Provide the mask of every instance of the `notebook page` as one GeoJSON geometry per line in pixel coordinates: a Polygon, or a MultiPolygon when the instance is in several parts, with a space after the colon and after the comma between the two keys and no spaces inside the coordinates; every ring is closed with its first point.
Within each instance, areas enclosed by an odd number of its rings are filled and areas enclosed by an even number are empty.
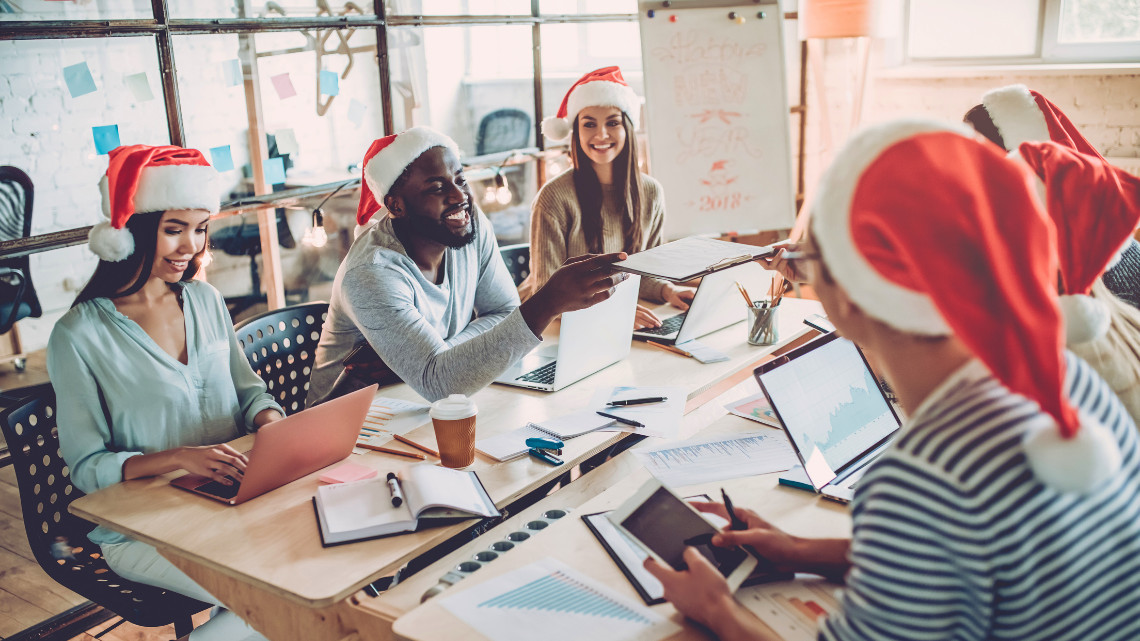
{"type": "Polygon", "coordinates": [[[401,486],[408,504],[414,514],[418,516],[425,508],[436,507],[453,508],[478,515],[486,515],[487,509],[480,494],[475,487],[476,480],[469,473],[427,464],[407,467],[401,475],[401,486]]]}
{"type": "MultiPolygon", "coordinates": [[[[387,524],[414,523],[414,518],[406,503],[399,507],[393,507],[387,486],[382,479],[375,478],[353,482],[318,487],[319,504],[325,519],[326,526],[330,533],[336,533],[372,527],[387,524]]],[[[393,527],[393,532],[403,528],[393,527]]]]}

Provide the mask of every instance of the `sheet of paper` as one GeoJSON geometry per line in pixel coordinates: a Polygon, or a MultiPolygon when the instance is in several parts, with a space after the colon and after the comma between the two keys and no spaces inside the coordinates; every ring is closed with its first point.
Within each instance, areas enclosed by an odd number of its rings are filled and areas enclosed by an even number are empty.
{"type": "Polygon", "coordinates": [[[619,431],[670,439],[676,438],[679,432],[687,396],[684,388],[671,386],[651,387],[620,386],[599,388],[593,394],[589,407],[593,411],[599,410],[611,414],[643,423],[645,427],[634,427],[619,423],[606,427],[603,431],[619,431]],[[664,396],[668,400],[658,403],[613,407],[606,406],[608,402],[621,400],[664,396]]]}
{"type": "Polygon", "coordinates": [[[231,87],[241,85],[243,81],[243,76],[242,67],[239,59],[233,59],[222,62],[226,86],[231,87]]]}
{"type": "Polygon", "coordinates": [[[143,102],[153,100],[154,96],[150,87],[146,72],[135,73],[124,77],[124,82],[131,91],[137,102],[143,102]]]}
{"type": "Polygon", "coordinates": [[[655,641],[679,632],[679,626],[641,604],[628,599],[555,559],[546,558],[482,583],[478,589],[469,589],[442,599],[441,605],[492,641],[534,641],[537,637],[547,641],[576,641],[582,639],[597,641],[655,641]]]}
{"type": "Polygon", "coordinates": [[[734,415],[774,427],[783,427],[780,423],[763,392],[759,392],[724,406],[726,409],[734,415]]]}
{"type": "Polygon", "coordinates": [[[354,98],[350,100],[347,117],[354,125],[358,127],[362,124],[366,109],[366,105],[354,98]]]}
{"type": "Polygon", "coordinates": [[[283,100],[297,95],[288,73],[272,76],[271,81],[279,98],[283,100]]]}
{"type": "Polygon", "coordinates": [[[540,427],[561,439],[564,440],[602,429],[613,423],[612,419],[599,416],[592,410],[586,410],[546,420],[539,423],[540,427]]]}
{"type": "Polygon", "coordinates": [[[783,432],[766,431],[685,441],[658,448],[646,450],[634,450],[635,454],[652,474],[665,485],[671,487],[680,487],[787,470],[799,463],[783,432]]]}
{"type": "Polygon", "coordinates": [[[818,634],[818,620],[840,609],[835,594],[839,587],[819,579],[798,578],[794,581],[763,584],[739,589],[736,594],[736,600],[753,612],[767,624],[785,641],[814,641],[818,634]]]}
{"type": "Polygon", "coordinates": [[[267,159],[264,163],[264,168],[265,182],[271,185],[282,184],[286,181],[284,164],[282,156],[267,159]]]}
{"type": "Polygon", "coordinates": [[[229,171],[234,169],[230,145],[209,148],[212,163],[215,169],[219,172],[229,171]]]}
{"type": "Polygon", "coordinates": [[[770,248],[723,241],[705,237],[691,236],[636,253],[625,260],[614,263],[617,267],[660,277],[671,280],[683,280],[694,275],[725,268],[770,252],[770,248]]]}
{"type": "Polygon", "coordinates": [[[118,125],[107,125],[105,126],[97,126],[92,128],[94,142],[97,153],[101,155],[108,154],[110,150],[114,149],[120,145],[118,125]]]}
{"type": "MultiPolygon", "coordinates": [[[[385,397],[375,397],[364,421],[357,443],[366,443],[372,445],[383,445],[393,440],[393,435],[402,435],[431,421],[428,413],[430,406],[426,404],[385,397]]],[[[357,449],[355,453],[362,453],[365,451],[357,449]]],[[[409,449],[401,444],[400,449],[409,449]]]]}
{"type": "Polygon", "coordinates": [[[336,72],[325,70],[321,70],[319,76],[319,90],[322,95],[335,96],[339,94],[339,77],[336,72]]]}
{"type": "Polygon", "coordinates": [[[90,69],[85,61],[62,68],[65,82],[70,94],[74,98],[97,91],[90,69]]]}
{"type": "Polygon", "coordinates": [[[705,364],[728,361],[730,357],[716,349],[701,343],[696,340],[690,340],[683,343],[676,344],[676,347],[690,353],[692,357],[705,364]]]}
{"type": "Polygon", "coordinates": [[[298,143],[293,129],[279,129],[274,134],[279,154],[294,154],[298,153],[299,149],[298,143]]]}

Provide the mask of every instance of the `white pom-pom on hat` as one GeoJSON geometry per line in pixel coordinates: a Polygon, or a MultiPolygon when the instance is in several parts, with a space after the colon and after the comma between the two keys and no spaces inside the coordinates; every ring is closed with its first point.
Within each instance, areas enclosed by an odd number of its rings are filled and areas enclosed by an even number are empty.
{"type": "Polygon", "coordinates": [[[543,119],[541,126],[542,135],[554,141],[562,141],[568,139],[571,133],[570,122],[566,119],[553,116],[543,119]]]}
{"type": "Polygon", "coordinates": [[[134,250],[134,238],[130,231],[125,228],[116,228],[108,221],[101,221],[92,227],[88,239],[88,244],[91,251],[104,261],[113,262],[119,262],[130,256],[134,250]]]}
{"type": "Polygon", "coordinates": [[[1115,476],[1121,469],[1123,458],[1113,433],[1098,420],[1085,412],[1080,412],[1080,428],[1072,438],[1066,439],[1062,436],[1056,424],[1042,426],[1025,434],[1023,444],[1028,463],[1037,478],[1050,487],[1060,492],[1087,494],[1115,476]]]}
{"type": "Polygon", "coordinates": [[[1089,342],[1104,337],[1107,333],[1112,320],[1109,307],[1102,302],[1090,296],[1078,294],[1058,296],[1064,322],[1066,345],[1071,346],[1089,342]]]}

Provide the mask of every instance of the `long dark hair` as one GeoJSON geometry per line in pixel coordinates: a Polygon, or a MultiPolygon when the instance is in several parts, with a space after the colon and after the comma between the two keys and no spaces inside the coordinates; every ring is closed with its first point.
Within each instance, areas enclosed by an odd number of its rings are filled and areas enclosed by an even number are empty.
{"type": "MultiPolygon", "coordinates": [[[[134,252],[122,261],[112,262],[100,260],[92,276],[73,302],[72,307],[97,297],[116,298],[135,293],[141,289],[151,276],[155,258],[158,229],[164,211],[133,214],[126,220],[125,227],[134,237],[134,252]]],[[[184,282],[193,279],[200,267],[209,243],[204,243],[203,248],[190,261],[180,280],[184,282]]]]}
{"type": "MultiPolygon", "coordinates": [[[[622,112],[622,121],[626,136],[624,148],[614,160],[614,185],[624,184],[625,213],[622,219],[623,241],[623,251],[633,253],[642,250],[642,219],[641,212],[644,195],[640,173],[637,163],[638,155],[636,136],[632,122],[626,113],[622,112]]],[[[575,188],[582,214],[582,227],[590,253],[602,253],[602,222],[601,212],[603,196],[600,183],[591,161],[580,143],[578,120],[576,116],[572,129],[571,159],[575,170],[573,176],[575,188]]]]}

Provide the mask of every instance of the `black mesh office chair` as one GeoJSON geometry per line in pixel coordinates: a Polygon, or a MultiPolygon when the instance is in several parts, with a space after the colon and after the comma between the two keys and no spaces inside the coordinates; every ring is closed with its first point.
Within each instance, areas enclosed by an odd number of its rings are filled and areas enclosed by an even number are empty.
{"type": "MultiPolygon", "coordinates": [[[[24,318],[42,316],[42,309],[30,275],[29,256],[0,260],[0,335],[9,332],[15,323],[24,318]]],[[[11,240],[31,236],[34,189],[30,178],[21,169],[4,165],[0,170],[0,240],[11,240]]],[[[19,360],[16,365],[22,370],[19,360]]]]}
{"type": "Polygon", "coordinates": [[[327,302],[317,301],[270,311],[248,319],[235,326],[237,337],[251,366],[266,383],[269,392],[289,415],[304,409],[316,348],[329,307],[327,302]]]}
{"type": "Polygon", "coordinates": [[[47,574],[61,585],[134,624],[145,627],[162,627],[173,623],[178,638],[188,634],[192,628],[191,616],[210,605],[170,591],[124,579],[113,572],[102,557],[101,550],[86,537],[95,525],[69,513],[69,503],[84,495],[71,483],[69,470],[60,453],[55,411],[55,395],[50,383],[25,389],[26,396],[0,413],[0,429],[8,446],[17,480],[25,529],[35,559],[47,574]]]}
{"type": "Polygon", "coordinates": [[[530,260],[529,243],[521,243],[517,244],[504,246],[500,248],[500,253],[517,288],[526,279],[530,272],[529,264],[530,260]]]}
{"type": "Polygon", "coordinates": [[[511,108],[505,108],[488,113],[481,119],[476,140],[476,154],[481,155],[512,150],[530,146],[532,137],[531,118],[526,112],[511,108]]]}

